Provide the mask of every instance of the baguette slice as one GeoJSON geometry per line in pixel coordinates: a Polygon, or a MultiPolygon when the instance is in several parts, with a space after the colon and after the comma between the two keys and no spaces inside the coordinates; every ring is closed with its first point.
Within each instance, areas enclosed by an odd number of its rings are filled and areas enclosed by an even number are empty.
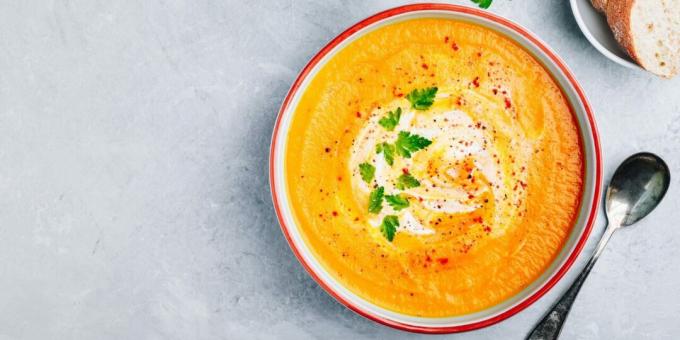
{"type": "Polygon", "coordinates": [[[608,0],[591,0],[591,2],[594,8],[598,10],[599,12],[604,13],[606,12],[607,4],[608,0]]]}
{"type": "Polygon", "coordinates": [[[675,76],[680,70],[680,0],[608,0],[606,13],[608,22],[617,40],[630,56],[643,68],[657,75],[668,78],[675,76]]]}

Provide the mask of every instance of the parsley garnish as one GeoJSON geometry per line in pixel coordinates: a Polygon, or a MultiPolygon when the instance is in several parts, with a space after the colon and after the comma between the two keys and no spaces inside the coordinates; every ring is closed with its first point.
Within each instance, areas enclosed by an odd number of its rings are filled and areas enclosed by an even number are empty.
{"type": "Polygon", "coordinates": [[[489,8],[492,3],[493,0],[470,0],[473,2],[479,5],[480,8],[484,8],[485,9],[489,8]]]}
{"type": "Polygon", "coordinates": [[[401,195],[387,195],[384,197],[386,202],[396,211],[406,208],[409,206],[409,202],[406,198],[401,195]]]}
{"type": "Polygon", "coordinates": [[[388,241],[392,242],[396,233],[396,229],[399,225],[399,221],[397,216],[393,215],[389,215],[384,217],[381,225],[380,230],[383,235],[388,241]]]}
{"type": "Polygon", "coordinates": [[[387,130],[389,131],[393,131],[396,126],[398,125],[401,115],[402,111],[400,107],[395,110],[396,111],[391,111],[386,114],[388,115],[380,119],[378,123],[382,126],[387,130]]]}
{"type": "Polygon", "coordinates": [[[396,150],[399,155],[406,158],[411,158],[411,152],[415,152],[428,146],[433,142],[423,137],[416,134],[411,134],[405,131],[401,131],[398,135],[397,141],[395,143],[396,150]]]}
{"type": "Polygon", "coordinates": [[[385,161],[386,161],[389,166],[393,165],[394,160],[395,146],[386,142],[382,142],[384,143],[377,144],[376,147],[376,153],[383,153],[385,161]]]}
{"type": "Polygon", "coordinates": [[[410,92],[406,97],[412,105],[411,107],[417,110],[427,110],[433,104],[435,96],[437,92],[437,87],[431,87],[429,88],[419,89],[415,89],[410,92]]]}
{"type": "Polygon", "coordinates": [[[410,188],[418,187],[420,184],[420,182],[410,174],[403,174],[397,178],[397,180],[396,187],[400,190],[404,190],[410,188]]]}
{"type": "Polygon", "coordinates": [[[371,181],[374,177],[375,171],[375,167],[372,165],[368,163],[364,162],[364,163],[359,164],[359,169],[361,177],[366,183],[370,183],[371,181]]]}
{"type": "Polygon", "coordinates": [[[379,213],[382,209],[382,204],[384,193],[384,187],[381,186],[371,192],[369,196],[369,205],[368,209],[369,213],[373,213],[375,214],[379,213]]]}
{"type": "Polygon", "coordinates": [[[413,151],[414,152],[423,149],[433,142],[421,136],[404,131],[400,131],[398,135],[396,142],[392,144],[386,142],[380,143],[376,145],[376,153],[378,154],[383,153],[385,160],[390,166],[393,165],[395,151],[399,155],[405,158],[410,158],[413,151]]]}

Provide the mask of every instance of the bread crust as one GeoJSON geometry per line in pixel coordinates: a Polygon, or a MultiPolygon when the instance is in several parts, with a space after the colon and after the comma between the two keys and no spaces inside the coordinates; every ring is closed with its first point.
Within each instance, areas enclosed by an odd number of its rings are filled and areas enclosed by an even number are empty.
{"type": "Polygon", "coordinates": [[[591,0],[591,2],[594,8],[597,10],[602,13],[606,13],[607,4],[608,0],[591,0]]]}
{"type": "Polygon", "coordinates": [[[631,12],[636,0],[608,0],[607,3],[606,12],[607,20],[615,38],[618,42],[632,59],[642,66],[639,58],[636,53],[631,24],[631,12]]]}

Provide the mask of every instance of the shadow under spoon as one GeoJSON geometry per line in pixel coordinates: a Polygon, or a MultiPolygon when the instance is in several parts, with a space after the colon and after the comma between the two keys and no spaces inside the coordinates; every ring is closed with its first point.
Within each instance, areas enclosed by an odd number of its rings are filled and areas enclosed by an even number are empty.
{"type": "Polygon", "coordinates": [[[531,332],[526,339],[530,340],[545,339],[557,339],[574,301],[582,285],[614,232],[620,228],[632,225],[650,213],[663,198],[670,184],[670,171],[665,162],[659,157],[651,153],[644,152],[635,154],[626,159],[616,170],[607,189],[605,200],[605,210],[608,224],[600,240],[594,253],[585,267],[572,285],[556,303],[531,332]]]}

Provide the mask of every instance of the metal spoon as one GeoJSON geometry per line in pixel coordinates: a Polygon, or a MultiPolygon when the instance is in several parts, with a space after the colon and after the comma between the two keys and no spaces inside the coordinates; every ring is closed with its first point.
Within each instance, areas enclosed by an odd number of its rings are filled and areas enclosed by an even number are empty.
{"type": "Polygon", "coordinates": [[[581,287],[606,245],[612,234],[620,228],[632,225],[650,213],[663,198],[670,184],[670,172],[668,167],[662,159],[651,153],[643,152],[630,156],[618,167],[613,176],[606,193],[605,208],[608,224],[598,244],[595,252],[579,276],[563,296],[556,303],[532,331],[526,339],[530,340],[545,339],[557,339],[574,301],[581,287]]]}

